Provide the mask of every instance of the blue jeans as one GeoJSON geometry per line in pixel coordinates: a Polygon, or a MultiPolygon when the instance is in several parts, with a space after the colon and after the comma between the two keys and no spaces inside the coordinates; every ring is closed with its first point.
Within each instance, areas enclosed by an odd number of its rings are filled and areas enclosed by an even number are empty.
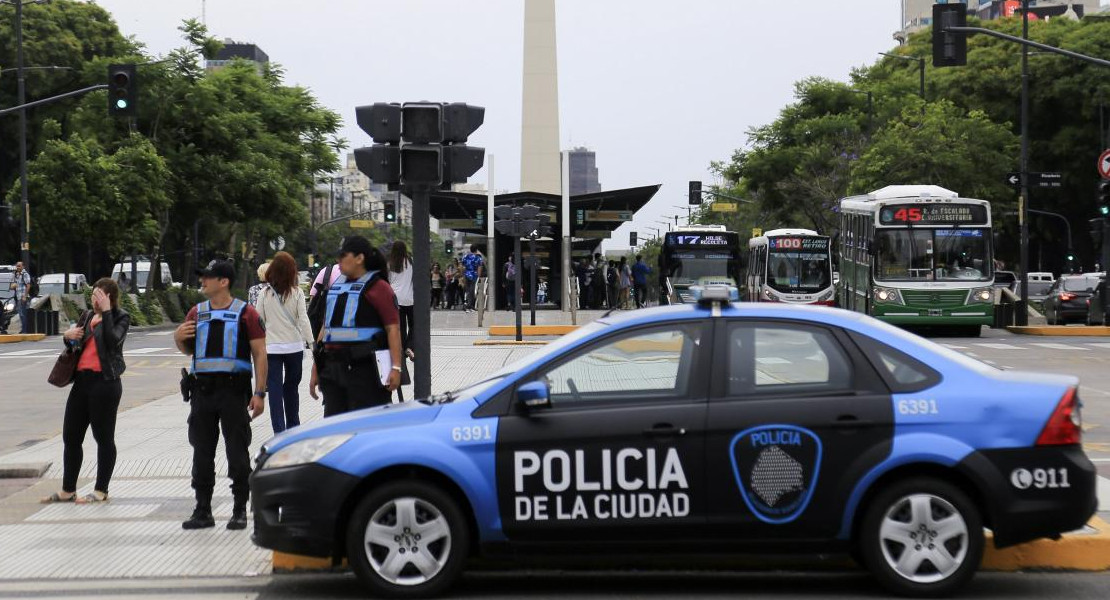
{"type": "Polygon", "coordinates": [[[21,333],[29,333],[32,329],[29,317],[29,301],[16,300],[16,309],[21,321],[21,333]]]}
{"type": "Polygon", "coordinates": [[[299,387],[302,377],[303,351],[289,354],[268,354],[268,370],[267,385],[271,423],[275,434],[299,425],[299,387]]]}

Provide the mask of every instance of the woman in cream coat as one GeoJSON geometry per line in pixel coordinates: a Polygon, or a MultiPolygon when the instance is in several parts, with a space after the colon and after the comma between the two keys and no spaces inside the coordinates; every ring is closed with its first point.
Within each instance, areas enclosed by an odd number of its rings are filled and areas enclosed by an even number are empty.
{"type": "Polygon", "coordinates": [[[267,287],[260,292],[256,308],[266,327],[266,342],[268,358],[267,388],[272,426],[275,434],[300,424],[299,413],[299,386],[302,376],[304,349],[312,343],[313,338],[303,292],[298,284],[297,266],[292,256],[285,252],[278,252],[265,273],[267,287]]]}

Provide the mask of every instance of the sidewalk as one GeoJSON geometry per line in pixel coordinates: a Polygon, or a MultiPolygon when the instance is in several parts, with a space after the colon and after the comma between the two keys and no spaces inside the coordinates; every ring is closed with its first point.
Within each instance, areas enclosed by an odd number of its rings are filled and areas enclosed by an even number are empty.
{"type": "MultiPolygon", "coordinates": [[[[222,442],[217,452],[217,484],[213,501],[217,525],[214,529],[186,532],[179,525],[193,510],[193,494],[190,486],[191,452],[186,433],[187,408],[175,394],[120,413],[117,424],[117,461],[108,504],[96,506],[66,504],[40,505],[37,500],[61,488],[62,444],[60,435],[0,458],[0,466],[52,463],[38,484],[0,499],[0,582],[23,579],[71,579],[248,576],[270,573],[272,553],[252,545],[249,531],[227,531],[224,527],[232,509],[222,442]]],[[[433,394],[457,388],[535,350],[529,347],[474,347],[471,339],[451,339],[438,333],[433,339],[433,394]]],[[[78,494],[91,493],[96,465],[96,447],[90,432],[87,436],[78,494]]],[[[301,420],[306,423],[322,418],[322,406],[308,396],[307,373],[301,387],[301,420]]],[[[271,434],[269,417],[265,414],[253,423],[252,457],[271,434]]],[[[405,398],[412,398],[411,386],[407,386],[405,398]]]]}

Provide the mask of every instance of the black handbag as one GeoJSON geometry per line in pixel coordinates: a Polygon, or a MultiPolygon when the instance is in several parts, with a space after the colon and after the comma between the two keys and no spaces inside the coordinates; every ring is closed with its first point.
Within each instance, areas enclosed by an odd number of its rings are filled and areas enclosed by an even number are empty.
{"type": "MultiPolygon", "coordinates": [[[[72,348],[68,347],[64,349],[58,357],[49,374],[47,379],[48,383],[60,388],[66,387],[73,381],[80,358],[82,350],[82,344],[79,343],[72,348]]],[[[89,321],[88,316],[90,312],[86,312],[79,321],[79,327],[86,327],[89,321]]]]}

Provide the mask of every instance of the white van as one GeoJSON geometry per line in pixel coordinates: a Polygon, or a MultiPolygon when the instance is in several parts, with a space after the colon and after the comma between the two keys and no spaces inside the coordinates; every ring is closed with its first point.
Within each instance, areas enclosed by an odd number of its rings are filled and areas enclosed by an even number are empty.
{"type": "MultiPolygon", "coordinates": [[[[132,273],[132,262],[117,263],[113,269],[111,276],[125,294],[130,288],[130,280],[132,273]]],[[[150,261],[136,261],[136,285],[139,293],[146,293],[151,266],[150,261]]],[[[173,282],[168,265],[162,261],[160,265],[161,278],[164,288],[179,287],[180,284],[173,282]]]]}
{"type": "Polygon", "coordinates": [[[69,286],[66,290],[65,282],[66,274],[62,273],[51,273],[40,276],[39,281],[39,296],[45,296],[53,294],[71,294],[82,293],[89,285],[85,276],[79,273],[69,273],[69,286]]]}

